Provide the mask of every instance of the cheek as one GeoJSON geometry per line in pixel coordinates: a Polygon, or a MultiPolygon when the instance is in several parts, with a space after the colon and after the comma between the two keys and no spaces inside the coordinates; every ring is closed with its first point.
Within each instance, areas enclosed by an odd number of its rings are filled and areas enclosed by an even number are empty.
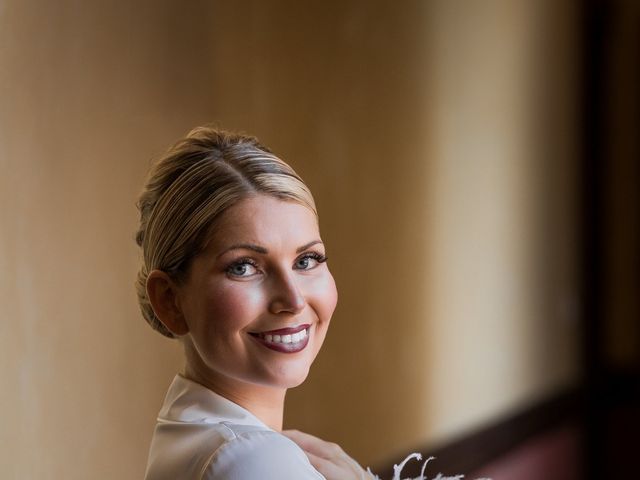
{"type": "Polygon", "coordinates": [[[338,296],[336,285],[332,275],[329,273],[323,280],[315,286],[313,293],[315,308],[321,321],[325,322],[329,322],[337,304],[338,296]]]}
{"type": "Polygon", "coordinates": [[[209,293],[206,297],[205,314],[206,323],[210,326],[209,330],[219,333],[233,334],[237,330],[244,328],[252,322],[259,316],[264,304],[264,295],[261,289],[253,287],[248,283],[235,283],[237,284],[222,285],[208,289],[209,293]]]}

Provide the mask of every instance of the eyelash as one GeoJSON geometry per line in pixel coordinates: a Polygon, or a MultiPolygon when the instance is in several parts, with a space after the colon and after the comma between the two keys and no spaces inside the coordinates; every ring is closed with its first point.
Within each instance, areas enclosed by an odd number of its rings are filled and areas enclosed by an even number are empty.
{"type": "Polygon", "coordinates": [[[226,274],[233,277],[242,277],[242,275],[237,275],[233,274],[232,269],[238,266],[245,265],[250,265],[257,269],[259,265],[253,259],[249,258],[242,258],[236,261],[235,261],[228,266],[225,270],[226,274]]]}
{"type": "Polygon", "coordinates": [[[296,258],[296,263],[300,261],[301,260],[310,258],[315,260],[320,264],[326,262],[328,258],[324,255],[321,254],[317,252],[309,252],[304,254],[297,259],[296,258]]]}
{"type": "MultiPolygon", "coordinates": [[[[232,273],[232,269],[237,266],[247,264],[252,266],[257,269],[258,267],[258,263],[250,257],[246,257],[235,261],[226,268],[225,271],[228,275],[236,277],[242,277],[242,275],[235,275],[232,273]]],[[[294,265],[300,261],[306,259],[313,259],[319,264],[325,263],[329,258],[325,255],[321,254],[317,252],[309,252],[302,255],[295,260],[294,265]]],[[[308,269],[300,269],[304,271],[308,269]]]]}

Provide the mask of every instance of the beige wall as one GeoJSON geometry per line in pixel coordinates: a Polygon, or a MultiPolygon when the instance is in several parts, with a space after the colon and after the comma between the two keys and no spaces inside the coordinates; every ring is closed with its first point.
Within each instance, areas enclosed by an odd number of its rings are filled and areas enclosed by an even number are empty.
{"type": "Polygon", "coordinates": [[[0,428],[0,477],[8,479],[129,479],[142,478],[152,426],[164,391],[180,361],[176,347],[150,332],[138,313],[133,288],[138,255],[133,240],[136,224],[135,199],[151,155],[159,152],[193,125],[207,120],[212,98],[207,79],[212,75],[206,65],[197,72],[192,67],[205,57],[208,22],[197,2],[185,9],[182,2],[55,2],[15,0],[0,3],[0,306],[0,368],[2,424],[0,428]]]}
{"type": "Polygon", "coordinates": [[[513,409],[526,406],[576,382],[578,375],[579,345],[577,260],[579,254],[577,192],[578,105],[576,12],[566,3],[518,1],[462,2],[434,1],[427,22],[431,87],[429,113],[432,140],[425,153],[432,167],[426,183],[428,192],[427,227],[430,242],[427,256],[430,284],[428,306],[424,314],[430,325],[427,337],[427,438],[445,439],[513,409]]]}
{"type": "Polygon", "coordinates": [[[341,296],[330,334],[308,382],[290,393],[286,423],[338,441],[364,463],[371,464],[414,447],[446,440],[576,383],[578,376],[576,181],[577,114],[575,12],[567,5],[523,1],[455,2],[445,1],[341,2],[293,6],[291,2],[243,2],[244,11],[228,5],[218,7],[213,34],[216,91],[223,92],[214,106],[215,118],[223,124],[256,132],[302,172],[318,197],[323,230],[341,296]],[[235,28],[244,21],[249,29],[235,28]]]}
{"type": "Polygon", "coordinates": [[[168,381],[181,362],[177,346],[148,330],[137,311],[132,284],[137,264],[134,199],[151,156],[195,124],[211,121],[254,133],[301,172],[316,194],[331,267],[339,285],[340,301],[327,342],[306,384],[290,393],[285,423],[337,441],[367,465],[425,443],[443,440],[577,381],[575,184],[575,122],[572,13],[549,2],[493,0],[479,4],[434,0],[322,2],[118,2],[119,8],[94,2],[15,2],[0,3],[0,303],[3,307],[0,328],[0,405],[7,419],[0,430],[0,460],[7,478],[141,478],[154,418],[168,381]]]}
{"type": "Polygon", "coordinates": [[[343,2],[304,4],[248,1],[246,12],[226,3],[218,8],[213,30],[215,91],[225,92],[214,105],[214,115],[222,124],[255,132],[281,156],[292,163],[308,181],[318,201],[323,238],[328,247],[329,263],[337,282],[340,298],[329,336],[306,384],[289,393],[284,426],[300,428],[340,443],[362,461],[369,464],[395,450],[411,448],[425,426],[427,397],[423,387],[427,371],[425,345],[427,334],[424,311],[427,288],[424,260],[426,249],[425,191],[427,134],[425,84],[424,5],[423,1],[405,2],[405,9],[387,2],[343,2]],[[248,29],[235,28],[246,21],[248,29]]]}

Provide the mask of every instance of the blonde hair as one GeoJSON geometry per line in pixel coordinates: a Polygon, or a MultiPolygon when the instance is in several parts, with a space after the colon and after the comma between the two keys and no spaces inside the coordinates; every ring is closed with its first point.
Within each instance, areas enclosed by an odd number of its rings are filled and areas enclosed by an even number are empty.
{"type": "Polygon", "coordinates": [[[156,330],[169,338],[176,338],[156,316],[147,297],[146,283],[149,272],[158,269],[167,273],[177,282],[184,280],[192,260],[202,251],[215,226],[215,221],[225,210],[248,196],[266,194],[285,200],[295,201],[309,208],[318,216],[311,192],[292,168],[252,137],[228,132],[211,127],[197,127],[168,150],[150,169],[146,183],[137,203],[140,214],[140,223],[135,240],[142,250],[143,261],[137,277],[136,286],[139,304],[144,318],[156,330]]]}

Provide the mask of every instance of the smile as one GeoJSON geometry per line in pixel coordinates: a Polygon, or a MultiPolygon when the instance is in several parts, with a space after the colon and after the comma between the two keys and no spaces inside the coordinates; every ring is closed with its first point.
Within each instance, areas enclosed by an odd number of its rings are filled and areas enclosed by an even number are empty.
{"type": "Polygon", "coordinates": [[[295,353],[301,351],[307,346],[309,338],[309,333],[310,325],[306,324],[293,328],[287,328],[262,332],[252,332],[249,334],[264,346],[273,350],[283,353],[295,353]]]}

